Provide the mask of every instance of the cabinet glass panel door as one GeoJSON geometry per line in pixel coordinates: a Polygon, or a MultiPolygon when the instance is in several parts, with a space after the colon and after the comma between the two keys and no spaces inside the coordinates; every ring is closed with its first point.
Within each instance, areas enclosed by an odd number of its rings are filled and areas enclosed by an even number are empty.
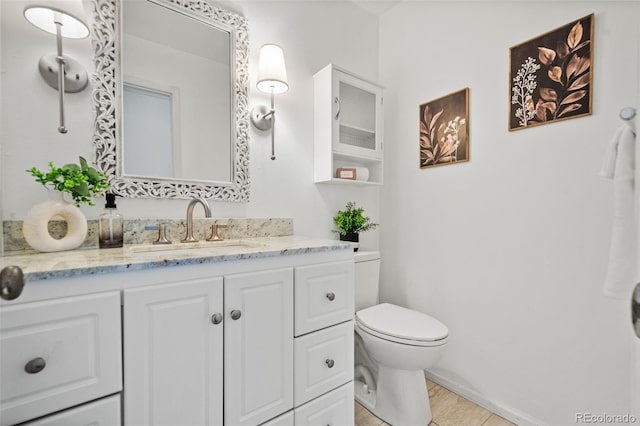
{"type": "Polygon", "coordinates": [[[334,120],[336,136],[334,147],[334,151],[343,154],[376,158],[380,158],[382,154],[381,149],[381,123],[382,101],[380,88],[342,72],[335,72],[334,88],[336,95],[334,102],[334,120]]]}

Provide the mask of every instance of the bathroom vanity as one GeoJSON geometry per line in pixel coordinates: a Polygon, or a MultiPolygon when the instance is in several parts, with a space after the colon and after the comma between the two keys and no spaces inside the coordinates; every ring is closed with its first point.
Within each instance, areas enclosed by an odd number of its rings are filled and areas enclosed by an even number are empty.
{"type": "Polygon", "coordinates": [[[243,243],[162,250],[125,248],[0,257],[0,266],[17,265],[24,270],[26,285],[17,299],[0,301],[0,348],[1,352],[0,417],[1,426],[25,422],[30,425],[260,425],[353,424],[353,328],[354,294],[353,254],[349,246],[338,242],[287,237],[246,239],[243,243]]]}

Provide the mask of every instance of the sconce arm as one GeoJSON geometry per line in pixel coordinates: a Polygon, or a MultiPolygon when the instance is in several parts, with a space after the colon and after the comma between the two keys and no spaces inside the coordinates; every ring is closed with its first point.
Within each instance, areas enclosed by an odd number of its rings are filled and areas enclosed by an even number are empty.
{"type": "Polygon", "coordinates": [[[65,83],[65,63],[62,46],[62,25],[60,21],[59,13],[55,11],[56,19],[55,23],[56,27],[56,32],[57,54],[56,61],[58,64],[58,89],[59,97],[58,95],[59,103],[59,123],[58,132],[64,134],[68,132],[65,123],[64,103],[65,83]]]}
{"type": "Polygon", "coordinates": [[[274,136],[275,120],[274,95],[273,88],[270,95],[270,110],[267,110],[267,107],[263,105],[259,105],[253,108],[251,112],[251,123],[257,128],[264,131],[269,130],[271,131],[271,160],[275,160],[275,134],[274,136]]]}

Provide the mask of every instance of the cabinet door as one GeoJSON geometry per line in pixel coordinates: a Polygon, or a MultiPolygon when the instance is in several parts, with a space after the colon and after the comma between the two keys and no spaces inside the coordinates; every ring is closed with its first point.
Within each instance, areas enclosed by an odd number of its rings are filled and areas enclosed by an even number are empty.
{"type": "Polygon", "coordinates": [[[344,154],[378,159],[382,159],[382,91],[379,87],[351,75],[335,69],[332,81],[332,91],[334,95],[333,127],[332,131],[334,143],[333,148],[334,152],[344,154]]]}
{"type": "Polygon", "coordinates": [[[225,276],[225,334],[224,338],[225,364],[225,387],[224,391],[225,409],[225,425],[232,426],[255,425],[277,416],[293,407],[293,270],[289,268],[275,270],[225,276]]]}
{"type": "Polygon", "coordinates": [[[214,315],[223,311],[223,278],[207,278],[127,290],[124,291],[124,342],[125,384],[124,413],[125,424],[138,426],[147,425],[220,425],[222,421],[223,324],[214,324],[214,315]]]}

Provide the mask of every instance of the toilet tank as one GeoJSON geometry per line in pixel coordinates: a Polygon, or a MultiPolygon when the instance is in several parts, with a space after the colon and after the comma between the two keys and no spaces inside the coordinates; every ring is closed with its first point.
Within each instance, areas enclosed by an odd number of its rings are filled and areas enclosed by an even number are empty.
{"type": "Polygon", "coordinates": [[[379,277],[380,269],[380,253],[376,251],[360,251],[354,253],[355,269],[355,308],[356,312],[362,309],[378,304],[379,277]]]}

